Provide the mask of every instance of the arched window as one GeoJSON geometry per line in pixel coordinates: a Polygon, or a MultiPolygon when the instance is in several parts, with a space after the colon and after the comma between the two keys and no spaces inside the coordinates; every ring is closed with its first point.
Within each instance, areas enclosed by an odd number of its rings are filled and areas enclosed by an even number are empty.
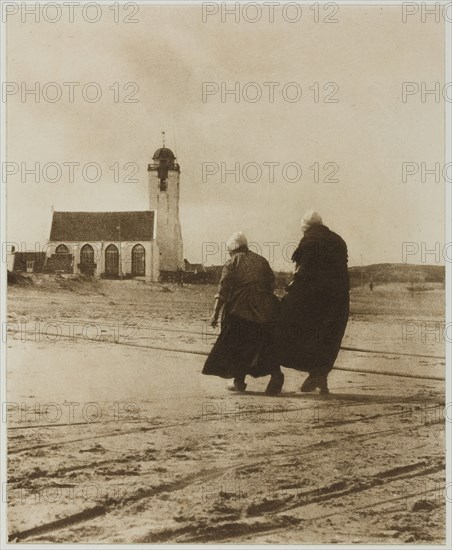
{"type": "Polygon", "coordinates": [[[94,263],[94,250],[92,246],[88,244],[86,244],[82,247],[80,255],[80,263],[83,265],[93,265],[94,263]]]}
{"type": "Polygon", "coordinates": [[[132,276],[145,276],[145,248],[140,244],[138,244],[133,247],[132,252],[132,276]]]}
{"type": "Polygon", "coordinates": [[[95,271],[94,256],[94,250],[92,246],[86,243],[81,249],[80,254],[80,272],[86,275],[93,276],[95,271]]]}
{"type": "Polygon", "coordinates": [[[68,254],[69,252],[69,250],[67,246],[63,244],[61,244],[56,247],[55,253],[58,255],[64,254],[68,254]]]}
{"type": "Polygon", "coordinates": [[[112,276],[119,276],[119,253],[118,249],[115,245],[111,244],[106,247],[105,252],[105,274],[112,276]]]}

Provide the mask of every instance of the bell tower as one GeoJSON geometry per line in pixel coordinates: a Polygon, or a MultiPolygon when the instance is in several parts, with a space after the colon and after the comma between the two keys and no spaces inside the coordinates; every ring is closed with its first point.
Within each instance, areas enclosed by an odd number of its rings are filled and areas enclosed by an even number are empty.
{"type": "Polygon", "coordinates": [[[183,257],[183,247],[180,221],[179,216],[180,176],[180,167],[176,161],[176,157],[170,149],[165,147],[165,142],[163,139],[163,147],[158,149],[153,156],[152,163],[148,165],[148,181],[149,209],[156,212],[156,238],[159,249],[160,257],[159,265],[161,271],[175,271],[184,266],[183,257]]]}

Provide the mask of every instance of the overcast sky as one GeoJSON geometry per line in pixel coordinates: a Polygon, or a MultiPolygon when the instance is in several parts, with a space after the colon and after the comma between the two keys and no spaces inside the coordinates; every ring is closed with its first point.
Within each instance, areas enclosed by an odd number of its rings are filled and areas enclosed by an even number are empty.
{"type": "MultiPolygon", "coordinates": [[[[74,24],[64,15],[59,23],[20,23],[20,14],[10,17],[7,40],[7,81],[27,84],[57,82],[63,91],[62,99],[51,104],[43,98],[53,96],[55,87],[42,92],[38,103],[29,95],[24,103],[18,93],[7,98],[7,160],[31,167],[36,163],[96,163],[103,169],[99,183],[85,182],[80,168],[75,168],[75,181],[70,184],[66,166],[60,181],[34,183],[34,177],[20,172],[8,179],[8,240],[19,243],[45,242],[49,235],[52,204],[56,210],[148,210],[146,169],[155,150],[161,146],[161,130],[166,130],[166,143],[176,154],[181,167],[181,197],[180,208],[185,257],[194,262],[221,263],[221,254],[203,257],[203,243],[223,243],[235,230],[242,230],[268,254],[269,247],[262,243],[275,243],[274,268],[291,268],[283,256],[284,245],[300,239],[299,220],[305,209],[317,208],[326,224],[343,236],[349,246],[350,265],[359,265],[361,253],[365,264],[402,261],[402,242],[426,243],[431,248],[444,242],[444,184],[429,176],[424,184],[418,174],[402,181],[402,162],[444,164],[444,101],[435,102],[431,96],[422,104],[420,93],[402,103],[402,82],[444,83],[444,26],[414,17],[402,24],[401,7],[340,7],[336,23],[314,23],[314,12],[305,7],[299,22],[290,24],[277,9],[274,24],[264,15],[259,23],[221,21],[219,14],[202,23],[201,7],[140,7],[135,24],[113,23],[114,13],[106,7],[98,24],[83,21],[76,11],[74,24]],[[236,82],[241,90],[252,81],[264,92],[260,101],[235,100],[230,94],[223,103],[219,93],[202,100],[202,82],[224,83],[231,89],[236,82]],[[251,183],[255,173],[251,167],[237,184],[231,174],[222,182],[220,172],[202,180],[203,163],[224,163],[227,169],[257,162],[263,173],[259,182],[251,183]],[[97,103],[85,102],[80,91],[87,82],[96,82],[103,95],[97,103]],[[127,171],[121,170],[119,183],[114,183],[113,163],[133,163],[127,171]],[[129,81],[137,84],[136,103],[125,103],[123,98],[134,91],[134,87],[122,88],[129,81]],[[304,170],[299,181],[293,167],[284,176],[282,166],[294,162],[304,170]],[[123,181],[135,164],[139,169],[136,184],[123,181]],[[322,181],[334,167],[325,163],[336,163],[338,182],[322,181]],[[66,82],[80,82],[71,104],[66,82]],[[284,85],[296,81],[302,90],[301,101],[291,102],[297,87],[284,85]],[[273,103],[269,101],[267,82],[277,82],[273,103]],[[118,82],[121,102],[113,102],[114,92],[108,88],[118,82]],[[325,94],[332,93],[337,102],[324,103],[325,94]],[[320,181],[314,182],[314,163],[319,167],[320,181]],[[274,162],[274,182],[270,181],[269,164],[274,162]],[[315,100],[315,82],[319,83],[320,101],[315,100]]],[[[248,98],[253,99],[256,87],[247,86],[248,98]]],[[[411,262],[422,263],[420,254],[410,257],[411,262]]]]}

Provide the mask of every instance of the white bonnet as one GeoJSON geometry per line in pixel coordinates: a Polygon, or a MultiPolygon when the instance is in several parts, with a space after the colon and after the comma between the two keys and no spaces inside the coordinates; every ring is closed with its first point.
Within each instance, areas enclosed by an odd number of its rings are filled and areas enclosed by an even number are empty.
{"type": "Polygon", "coordinates": [[[323,223],[322,219],[320,215],[317,211],[311,209],[307,211],[306,211],[301,220],[301,227],[303,232],[307,230],[310,227],[314,225],[322,225],[323,223]]]}
{"type": "Polygon", "coordinates": [[[232,252],[238,249],[238,248],[243,247],[248,245],[248,241],[244,233],[240,231],[239,231],[237,232],[236,232],[227,240],[226,245],[228,252],[232,252]]]}

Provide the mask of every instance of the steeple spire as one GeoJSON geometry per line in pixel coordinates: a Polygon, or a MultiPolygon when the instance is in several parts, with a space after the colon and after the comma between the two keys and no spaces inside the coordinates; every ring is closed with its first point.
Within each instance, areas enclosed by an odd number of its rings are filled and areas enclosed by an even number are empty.
{"type": "Polygon", "coordinates": [[[162,133],[162,138],[163,148],[165,148],[165,131],[160,132],[162,133]]]}

